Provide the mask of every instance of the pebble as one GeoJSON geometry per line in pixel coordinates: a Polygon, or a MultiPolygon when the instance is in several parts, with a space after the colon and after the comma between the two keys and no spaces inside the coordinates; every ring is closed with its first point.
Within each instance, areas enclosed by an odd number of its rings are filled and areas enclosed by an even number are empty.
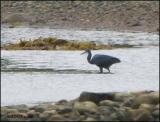
{"type": "Polygon", "coordinates": [[[53,115],[47,120],[50,121],[64,121],[65,120],[62,115],[56,114],[57,115],[53,115]]]}
{"type": "Polygon", "coordinates": [[[131,97],[131,93],[116,93],[115,96],[114,100],[116,101],[120,101],[120,102],[124,101],[130,97],[131,97]]]}
{"type": "Polygon", "coordinates": [[[63,114],[67,113],[72,112],[72,107],[66,107],[58,109],[57,110],[57,111],[59,114],[63,114]]]}
{"type": "Polygon", "coordinates": [[[100,105],[105,106],[112,106],[119,107],[119,103],[117,102],[116,102],[109,100],[104,100],[100,102],[100,105]]]}
{"type": "Polygon", "coordinates": [[[83,121],[91,121],[89,122],[93,121],[96,121],[96,119],[89,117],[85,120],[83,121]]]}

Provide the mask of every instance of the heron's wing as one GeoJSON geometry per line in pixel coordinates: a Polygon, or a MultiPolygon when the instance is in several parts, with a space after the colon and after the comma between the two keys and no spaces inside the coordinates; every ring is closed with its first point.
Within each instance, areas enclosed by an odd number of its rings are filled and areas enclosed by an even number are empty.
{"type": "Polygon", "coordinates": [[[98,55],[94,55],[91,60],[92,63],[97,64],[101,64],[105,62],[110,60],[111,57],[107,55],[102,55],[96,54],[98,55]]]}
{"type": "Polygon", "coordinates": [[[114,59],[115,59],[117,58],[107,55],[100,55],[98,54],[94,56],[93,57],[91,60],[92,63],[97,65],[104,66],[104,67],[107,66],[112,65],[114,63],[114,59]]]}

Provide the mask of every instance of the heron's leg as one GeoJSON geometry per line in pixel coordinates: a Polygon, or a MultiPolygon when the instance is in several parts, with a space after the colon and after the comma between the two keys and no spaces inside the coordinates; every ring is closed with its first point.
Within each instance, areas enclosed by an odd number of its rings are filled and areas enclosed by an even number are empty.
{"type": "Polygon", "coordinates": [[[109,72],[110,74],[110,69],[108,67],[107,69],[109,72]]]}
{"type": "Polygon", "coordinates": [[[100,68],[100,73],[103,73],[103,68],[102,67],[98,67],[100,68]]]}

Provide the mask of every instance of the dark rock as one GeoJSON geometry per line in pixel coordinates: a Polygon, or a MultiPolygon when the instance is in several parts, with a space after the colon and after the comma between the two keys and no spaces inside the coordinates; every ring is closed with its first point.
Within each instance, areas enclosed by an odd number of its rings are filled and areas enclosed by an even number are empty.
{"type": "Polygon", "coordinates": [[[97,105],[100,101],[105,100],[113,100],[114,98],[115,93],[97,93],[87,92],[83,92],[80,94],[79,101],[91,101],[96,103],[97,105]]]}
{"type": "Polygon", "coordinates": [[[33,110],[30,111],[26,114],[28,114],[28,118],[38,118],[40,114],[38,113],[40,112],[36,112],[33,110]]]}
{"type": "Polygon", "coordinates": [[[121,105],[123,106],[130,107],[131,107],[134,101],[134,97],[126,99],[121,105]]]}
{"type": "Polygon", "coordinates": [[[30,110],[32,110],[36,112],[43,113],[44,112],[46,108],[44,108],[48,106],[42,105],[37,105],[30,108],[30,110]]]}
{"type": "Polygon", "coordinates": [[[141,26],[141,24],[138,20],[137,22],[135,22],[130,26],[141,26]]]}
{"type": "Polygon", "coordinates": [[[63,114],[67,113],[72,112],[72,107],[63,107],[65,108],[61,108],[56,110],[59,114],[63,114]]]}
{"type": "Polygon", "coordinates": [[[67,103],[67,100],[61,100],[56,103],[57,104],[63,104],[67,103]]]}
{"type": "Polygon", "coordinates": [[[160,113],[159,115],[159,110],[155,110],[152,114],[154,115],[152,116],[159,117],[160,113]]]}
{"type": "Polygon", "coordinates": [[[113,110],[111,107],[107,106],[99,106],[97,109],[98,113],[100,113],[104,115],[108,115],[109,116],[111,112],[112,114],[113,110]]]}

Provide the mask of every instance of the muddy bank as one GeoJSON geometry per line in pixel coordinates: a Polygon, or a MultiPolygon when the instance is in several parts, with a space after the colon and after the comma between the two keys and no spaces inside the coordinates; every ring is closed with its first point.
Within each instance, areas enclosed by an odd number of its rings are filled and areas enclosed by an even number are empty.
{"type": "Polygon", "coordinates": [[[111,121],[109,120],[118,121],[159,121],[159,92],[157,91],[142,91],[138,92],[118,92],[104,93],[100,93],[82,92],[80,96],[77,99],[69,101],[65,100],[61,100],[55,103],[44,103],[33,106],[22,105],[8,106],[1,107],[1,117],[2,121],[19,121],[17,120],[24,121],[72,121],[111,121]]]}
{"type": "Polygon", "coordinates": [[[9,25],[11,27],[16,27],[21,25],[24,26],[38,27],[43,26],[47,26],[53,28],[61,28],[68,29],[72,28],[77,29],[88,29],[109,30],[113,30],[117,31],[126,30],[138,31],[157,32],[159,31],[159,1],[1,1],[1,9],[2,19],[0,23],[9,25]]]}

